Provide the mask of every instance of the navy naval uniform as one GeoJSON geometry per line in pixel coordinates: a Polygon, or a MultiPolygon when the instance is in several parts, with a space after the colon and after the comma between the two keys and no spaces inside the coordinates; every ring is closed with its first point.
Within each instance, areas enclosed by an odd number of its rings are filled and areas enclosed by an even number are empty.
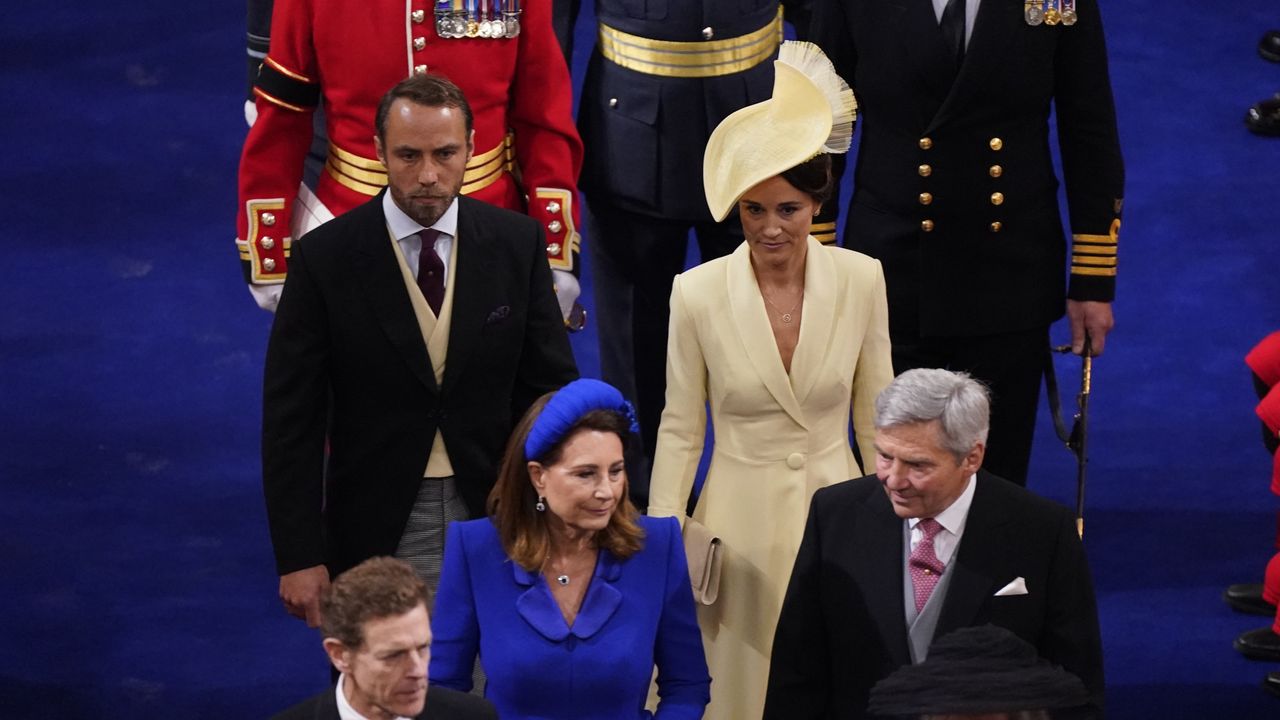
{"type": "Polygon", "coordinates": [[[1064,315],[1065,299],[1110,302],[1114,298],[1118,236],[1124,175],[1098,0],[1075,0],[1076,23],[1029,25],[1023,0],[970,0],[969,34],[961,62],[950,53],[939,26],[941,6],[927,0],[817,0],[810,33],[853,87],[859,103],[861,136],[855,173],[855,190],[845,230],[844,245],[882,260],[886,278],[895,373],[914,367],[943,367],[970,372],[993,389],[992,425],[984,468],[1024,485],[1048,341],[1048,325],[1064,315]],[[1069,252],[1062,225],[1049,138],[1050,107],[1055,114],[1072,238],[1069,252]]]}
{"type": "MultiPolygon", "coordinates": [[[[778,0],[595,0],[598,34],[581,93],[578,126],[586,148],[579,186],[586,199],[603,378],[635,400],[641,425],[646,467],[632,468],[632,498],[643,508],[647,501],[647,461],[651,460],[665,397],[665,368],[670,295],[674,276],[684,269],[688,234],[694,229],[703,262],[729,253],[744,239],[737,216],[718,224],[711,219],[702,184],[703,156],[709,134],[725,117],[744,106],[768,99],[772,91],[774,57],[783,36],[783,17],[778,0]]],[[[560,0],[556,22],[567,57],[572,55],[571,36],[577,1],[560,0]]],[[[807,1],[786,3],[786,19],[798,28],[807,27],[807,1]]],[[[818,239],[835,242],[835,225],[820,216],[812,232],[818,239]]]]}

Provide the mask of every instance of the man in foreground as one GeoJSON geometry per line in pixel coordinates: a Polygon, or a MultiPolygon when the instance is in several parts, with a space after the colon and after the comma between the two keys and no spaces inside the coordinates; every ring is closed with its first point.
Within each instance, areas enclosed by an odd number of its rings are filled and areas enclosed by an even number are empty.
{"type": "Polygon", "coordinates": [[[764,718],[865,718],[870,687],[900,666],[924,662],[934,639],[959,628],[990,623],[1007,629],[1035,647],[1040,656],[1081,678],[1090,694],[1088,717],[1101,717],[1103,697],[1102,654],[1095,599],[1083,549],[1070,511],[982,470],[990,404],[985,387],[965,374],[936,369],[915,369],[898,376],[876,399],[876,475],[821,489],[815,495],[775,636],[764,718]]]}
{"type": "Polygon", "coordinates": [[[337,685],[277,715],[275,720],[391,720],[398,717],[440,720],[462,720],[498,718],[493,706],[481,698],[445,688],[427,688],[427,674],[432,636],[427,608],[428,592],[425,584],[406,563],[388,557],[371,558],[340,576],[324,594],[322,631],[324,649],[340,674],[337,685]]]}

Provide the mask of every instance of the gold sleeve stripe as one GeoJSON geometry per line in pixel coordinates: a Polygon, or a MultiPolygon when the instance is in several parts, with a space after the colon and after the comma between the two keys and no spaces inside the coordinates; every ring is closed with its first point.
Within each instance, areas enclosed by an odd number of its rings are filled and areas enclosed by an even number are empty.
{"type": "Polygon", "coordinates": [[[257,87],[252,90],[256,95],[272,103],[289,110],[297,112],[306,112],[305,108],[286,102],[267,93],[257,87]]]}
{"type": "Polygon", "coordinates": [[[1079,243],[1075,243],[1072,249],[1074,253],[1083,254],[1114,256],[1117,254],[1117,246],[1113,245],[1098,245],[1079,243]]]}
{"type": "Polygon", "coordinates": [[[1101,235],[1073,234],[1073,243],[1083,243],[1098,244],[1113,245],[1117,244],[1117,238],[1111,235],[1101,235]]]}
{"type": "Polygon", "coordinates": [[[1073,275],[1090,276],[1115,277],[1117,273],[1117,268],[1107,268],[1075,267],[1074,265],[1071,271],[1073,275]]]}
{"type": "Polygon", "coordinates": [[[1117,259],[1113,257],[1097,257],[1077,255],[1073,255],[1072,260],[1073,266],[1082,266],[1115,267],[1117,264],[1117,259]]]}
{"type": "Polygon", "coordinates": [[[816,233],[812,235],[817,241],[824,245],[834,245],[836,242],[836,238],[834,233],[816,233]]]}
{"type": "Polygon", "coordinates": [[[816,235],[822,233],[833,233],[836,229],[836,222],[827,222],[825,223],[819,223],[811,225],[811,234],[816,235]]]}
{"type": "Polygon", "coordinates": [[[299,73],[290,70],[268,56],[264,60],[264,62],[283,74],[298,81],[309,84],[315,84],[315,81],[299,73]]]}

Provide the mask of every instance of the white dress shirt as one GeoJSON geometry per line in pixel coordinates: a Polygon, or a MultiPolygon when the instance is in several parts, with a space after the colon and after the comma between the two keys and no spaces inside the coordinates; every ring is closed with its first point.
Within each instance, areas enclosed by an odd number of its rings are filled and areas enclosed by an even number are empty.
{"type": "MultiPolygon", "coordinates": [[[[382,204],[388,227],[398,244],[408,266],[416,279],[418,275],[422,241],[418,233],[427,229],[402,211],[395,203],[389,191],[383,194],[382,204]]],[[[455,197],[447,210],[430,228],[440,233],[434,248],[445,269],[442,279],[442,286],[446,287],[451,269],[449,265],[453,243],[457,233],[458,199],[455,197]]]]}
{"type": "MultiPolygon", "coordinates": [[[[343,690],[345,679],[345,674],[340,675],[335,688],[337,707],[340,720],[369,720],[353,708],[347,699],[343,690]]],[[[401,716],[397,716],[394,720],[412,720],[401,716]]]]}
{"type": "MultiPolygon", "coordinates": [[[[966,488],[956,500],[941,513],[933,518],[942,526],[934,539],[934,549],[936,557],[945,567],[949,565],[963,534],[974,495],[977,481],[976,473],[968,479],[966,488]]],[[[918,526],[922,518],[912,518],[907,521],[911,530],[910,550],[913,552],[925,535],[918,526]]]]}

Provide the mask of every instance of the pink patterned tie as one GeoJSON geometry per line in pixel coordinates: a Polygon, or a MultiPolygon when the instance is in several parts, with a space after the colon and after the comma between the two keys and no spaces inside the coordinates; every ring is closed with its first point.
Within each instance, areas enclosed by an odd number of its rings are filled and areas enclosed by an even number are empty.
{"type": "Polygon", "coordinates": [[[918,613],[923,609],[937,584],[945,567],[937,558],[934,547],[934,539],[943,527],[932,517],[920,521],[917,526],[921,531],[923,536],[909,557],[909,568],[914,590],[916,612],[918,613]]]}

